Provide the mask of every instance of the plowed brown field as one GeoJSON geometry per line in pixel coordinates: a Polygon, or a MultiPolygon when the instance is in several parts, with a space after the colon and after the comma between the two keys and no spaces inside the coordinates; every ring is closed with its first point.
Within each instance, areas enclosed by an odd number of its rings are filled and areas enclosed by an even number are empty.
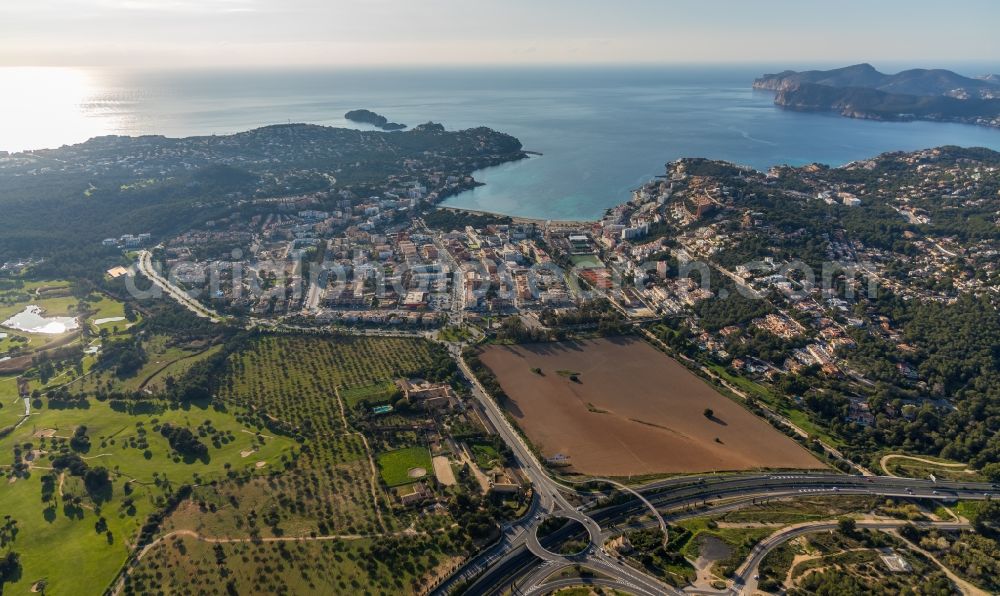
{"type": "Polygon", "coordinates": [[[494,371],[510,401],[506,407],[527,435],[547,458],[566,456],[574,471],[588,475],[617,477],[649,474],[759,469],[818,468],[825,467],[806,450],[739,405],[719,393],[679,363],[640,340],[628,338],[609,338],[586,341],[487,347],[480,359],[494,371]],[[715,411],[712,420],[703,415],[706,407],[715,411]],[[569,373],[577,373],[577,381],[570,380],[569,373]],[[542,375],[532,372],[535,367],[542,369],[542,375]]]}

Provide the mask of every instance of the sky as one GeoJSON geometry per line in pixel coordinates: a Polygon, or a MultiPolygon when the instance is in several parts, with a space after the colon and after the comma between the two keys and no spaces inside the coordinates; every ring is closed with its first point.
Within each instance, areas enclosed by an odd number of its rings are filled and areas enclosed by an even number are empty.
{"type": "Polygon", "coordinates": [[[825,63],[886,62],[933,66],[975,62],[1000,63],[1000,2],[993,0],[849,0],[579,0],[1,0],[0,5],[0,66],[123,66],[127,67],[421,65],[679,63],[825,63]]]}

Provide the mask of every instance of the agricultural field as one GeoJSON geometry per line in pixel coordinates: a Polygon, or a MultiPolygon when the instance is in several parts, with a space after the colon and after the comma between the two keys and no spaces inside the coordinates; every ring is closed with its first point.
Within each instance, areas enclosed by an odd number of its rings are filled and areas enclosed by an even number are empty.
{"type": "Polygon", "coordinates": [[[286,469],[275,469],[269,476],[239,477],[212,485],[201,484],[161,525],[162,540],[154,544],[131,571],[124,585],[125,593],[145,593],[154,588],[169,592],[193,584],[206,593],[236,590],[242,593],[355,593],[392,594],[421,592],[438,570],[444,570],[471,548],[467,525],[457,526],[451,514],[414,515],[393,505],[382,483],[393,486],[412,482],[407,472],[421,466],[430,475],[432,464],[427,448],[393,449],[376,456],[365,437],[351,427],[346,395],[355,403],[388,390],[392,379],[419,374],[433,366],[435,345],[425,341],[398,338],[267,336],[252,340],[230,356],[218,384],[220,402],[251,411],[249,417],[267,422],[266,435],[292,435],[301,444],[286,469]]]}
{"type": "Polygon", "coordinates": [[[145,402],[142,415],[115,410],[108,403],[89,399],[84,407],[54,408],[37,399],[27,421],[0,441],[0,452],[7,454],[3,471],[7,478],[0,485],[0,498],[4,513],[16,521],[18,533],[12,547],[20,555],[21,579],[4,587],[15,593],[26,593],[38,580],[44,580],[49,593],[101,594],[124,562],[147,516],[164,505],[166,498],[181,485],[223,479],[228,471],[251,472],[266,466],[280,467],[292,454],[295,442],[283,437],[266,437],[235,419],[239,412],[192,405],[185,409],[163,402],[145,402]],[[205,448],[205,455],[193,458],[176,451],[161,431],[168,428],[187,428],[205,448]],[[87,473],[64,467],[63,455],[82,463],[87,473]],[[107,483],[92,480],[88,472],[107,469],[107,483]]]}
{"type": "Polygon", "coordinates": [[[377,540],[354,538],[339,540],[308,541],[208,543],[186,535],[174,535],[157,544],[147,555],[152,564],[134,572],[127,587],[137,593],[161,589],[167,592],[186,589],[194,593],[212,593],[216,590],[242,594],[396,594],[423,592],[435,568],[450,568],[458,559],[439,552],[434,540],[421,536],[402,536],[377,540]]]}
{"type": "Polygon", "coordinates": [[[492,370],[508,398],[503,405],[546,458],[561,457],[578,473],[597,476],[622,476],[759,469],[816,469],[825,467],[799,445],[733,401],[721,395],[687,369],[644,342],[628,338],[609,338],[586,341],[487,347],[479,359],[492,370]]]}

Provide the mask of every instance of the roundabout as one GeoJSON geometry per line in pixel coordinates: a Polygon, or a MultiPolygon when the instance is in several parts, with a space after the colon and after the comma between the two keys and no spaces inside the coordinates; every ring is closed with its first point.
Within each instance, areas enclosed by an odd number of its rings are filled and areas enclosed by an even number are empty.
{"type": "Polygon", "coordinates": [[[574,519],[560,516],[554,516],[546,519],[534,528],[535,538],[543,549],[555,556],[573,558],[584,554],[592,544],[587,527],[582,523],[574,519]]]}

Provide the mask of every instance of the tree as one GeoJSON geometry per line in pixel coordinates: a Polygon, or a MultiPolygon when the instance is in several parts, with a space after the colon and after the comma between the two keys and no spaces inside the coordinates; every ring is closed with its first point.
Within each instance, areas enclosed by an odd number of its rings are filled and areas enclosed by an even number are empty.
{"type": "Polygon", "coordinates": [[[89,468],[84,475],[84,482],[88,492],[92,495],[97,495],[109,491],[111,484],[109,473],[107,469],[103,467],[89,468]]]}
{"type": "Polygon", "coordinates": [[[0,559],[0,590],[4,583],[18,579],[21,573],[21,567],[18,553],[11,551],[0,559]]]}
{"type": "Polygon", "coordinates": [[[1000,501],[989,501],[980,508],[973,518],[973,525],[978,533],[989,536],[995,535],[1000,527],[1000,501]]]}
{"type": "Polygon", "coordinates": [[[712,419],[714,416],[714,410],[710,408],[705,408],[703,412],[704,416],[709,419],[712,419]]]}
{"type": "Polygon", "coordinates": [[[840,531],[842,533],[849,536],[853,535],[856,531],[857,527],[856,522],[853,518],[842,518],[838,520],[838,528],[840,531]]]}
{"type": "Polygon", "coordinates": [[[991,482],[1000,482],[1000,463],[991,463],[984,466],[981,471],[991,482]]]}
{"type": "Polygon", "coordinates": [[[75,429],[74,434],[70,440],[70,445],[73,450],[77,452],[87,452],[90,448],[90,440],[86,433],[87,431],[87,426],[81,425],[75,429]]]}

